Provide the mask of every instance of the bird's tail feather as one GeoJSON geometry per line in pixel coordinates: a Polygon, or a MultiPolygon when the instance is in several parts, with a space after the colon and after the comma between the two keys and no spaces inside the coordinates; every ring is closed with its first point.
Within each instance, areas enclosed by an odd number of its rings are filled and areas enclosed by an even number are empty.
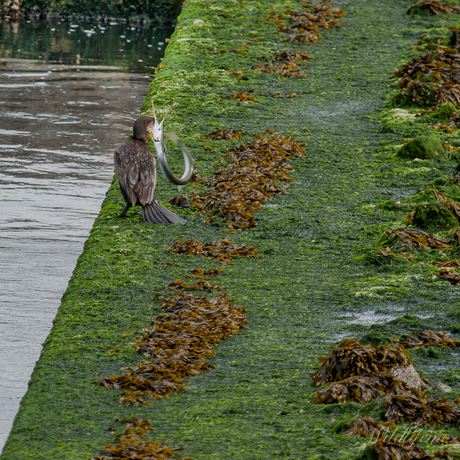
{"type": "Polygon", "coordinates": [[[152,224],[156,223],[163,224],[171,224],[184,223],[187,221],[181,218],[155,200],[152,203],[144,205],[142,208],[142,216],[144,221],[152,224]]]}

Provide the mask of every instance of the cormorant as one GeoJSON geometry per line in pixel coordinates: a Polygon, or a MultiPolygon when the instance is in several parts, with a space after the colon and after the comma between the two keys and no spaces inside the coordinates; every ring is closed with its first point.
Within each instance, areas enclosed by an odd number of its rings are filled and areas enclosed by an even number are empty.
{"type": "Polygon", "coordinates": [[[156,118],[144,116],[137,119],[134,124],[132,139],[120,146],[115,152],[114,157],[115,169],[121,192],[125,201],[126,205],[118,217],[123,217],[131,206],[142,205],[142,215],[144,222],[167,224],[185,223],[186,221],[163,206],[158,201],[155,193],[156,183],[156,160],[148,148],[148,133],[153,138],[154,127],[157,122],[156,118]]]}

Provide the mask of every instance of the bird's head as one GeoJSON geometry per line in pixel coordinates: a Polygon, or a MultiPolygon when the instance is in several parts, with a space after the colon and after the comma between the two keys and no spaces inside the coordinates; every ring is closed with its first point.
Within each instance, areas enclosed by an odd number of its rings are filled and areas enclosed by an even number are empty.
{"type": "Polygon", "coordinates": [[[155,149],[158,155],[165,155],[166,149],[164,139],[164,121],[166,116],[170,110],[177,103],[173,103],[168,109],[163,118],[161,122],[158,121],[153,101],[152,99],[152,107],[154,115],[154,123],[149,126],[148,132],[154,143],[155,149]]]}

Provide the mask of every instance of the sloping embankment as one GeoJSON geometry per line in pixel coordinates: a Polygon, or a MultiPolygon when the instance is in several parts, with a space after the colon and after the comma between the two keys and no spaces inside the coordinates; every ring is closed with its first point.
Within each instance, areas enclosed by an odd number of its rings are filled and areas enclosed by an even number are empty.
{"type": "MultiPolygon", "coordinates": [[[[89,459],[115,440],[109,429],[123,430],[122,419],[131,415],[151,421],[154,431],[148,437],[184,448],[183,456],[223,459],[314,458],[350,458],[362,451],[363,439],[356,437],[346,438],[337,434],[337,423],[350,421],[362,406],[358,404],[315,405],[311,374],[317,367],[317,358],[326,355],[342,337],[362,336],[371,324],[409,315],[430,316],[430,327],[446,329],[451,325],[446,315],[458,309],[458,293],[446,282],[439,282],[409,266],[390,265],[383,267],[362,264],[356,257],[375,245],[389,219],[386,209],[375,206],[389,197],[409,196],[426,185],[428,170],[436,176],[448,173],[454,163],[447,162],[424,166],[420,173],[387,157],[394,145],[403,143],[398,133],[383,133],[377,120],[388,92],[388,77],[397,68],[400,52],[414,43],[416,35],[408,29],[410,20],[399,0],[344,1],[343,27],[322,32],[322,44],[291,44],[280,30],[279,14],[302,8],[298,1],[283,0],[279,2],[218,0],[209,2],[187,0],[150,95],[160,109],[179,102],[165,122],[167,130],[175,130],[192,150],[199,175],[209,176],[227,147],[250,141],[268,129],[304,142],[309,156],[290,161],[296,171],[286,193],[265,204],[256,216],[257,227],[232,234],[218,223],[208,224],[190,210],[178,212],[190,221],[184,226],[149,226],[131,211],[125,219],[107,219],[122,209],[122,200],[114,180],[76,267],[9,438],[1,460],[48,459],[89,459]],[[118,405],[118,392],[92,383],[145,359],[130,347],[153,313],[159,313],[155,293],[197,267],[210,270],[221,267],[216,261],[168,253],[166,247],[179,240],[221,241],[228,236],[237,243],[255,247],[264,258],[239,258],[219,278],[234,301],[246,308],[247,329],[219,345],[217,354],[210,360],[215,369],[185,381],[186,390],[143,407],[118,405]],[[314,56],[302,78],[288,78],[251,69],[274,54],[295,48],[314,56]],[[243,138],[227,141],[203,139],[204,134],[226,128],[243,131],[243,138]],[[246,102],[232,98],[235,93],[247,94],[246,102]]],[[[172,198],[177,192],[160,179],[159,194],[162,201],[172,198]]],[[[451,372],[454,389],[460,388],[452,367],[442,372],[451,372]]],[[[448,364],[456,360],[449,356],[442,359],[448,364]]]]}

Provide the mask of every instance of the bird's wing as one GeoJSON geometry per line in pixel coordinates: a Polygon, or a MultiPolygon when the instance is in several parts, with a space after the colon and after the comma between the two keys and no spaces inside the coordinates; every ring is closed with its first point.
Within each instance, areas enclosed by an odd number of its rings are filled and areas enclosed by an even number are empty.
{"type": "Polygon", "coordinates": [[[135,190],[140,202],[143,205],[151,203],[155,200],[156,176],[156,159],[150,152],[146,146],[145,151],[139,157],[139,181],[136,186],[135,190]]]}
{"type": "Polygon", "coordinates": [[[139,180],[139,172],[138,163],[136,160],[136,146],[132,142],[128,141],[117,149],[114,154],[114,162],[115,170],[123,196],[127,202],[129,201],[132,205],[136,205],[138,200],[134,188],[139,180]]]}
{"type": "Polygon", "coordinates": [[[128,141],[117,149],[114,156],[115,170],[121,188],[124,189],[126,194],[133,205],[140,203],[143,205],[152,203],[155,199],[156,175],[155,158],[147,147],[140,142],[132,141],[128,141]]]}

